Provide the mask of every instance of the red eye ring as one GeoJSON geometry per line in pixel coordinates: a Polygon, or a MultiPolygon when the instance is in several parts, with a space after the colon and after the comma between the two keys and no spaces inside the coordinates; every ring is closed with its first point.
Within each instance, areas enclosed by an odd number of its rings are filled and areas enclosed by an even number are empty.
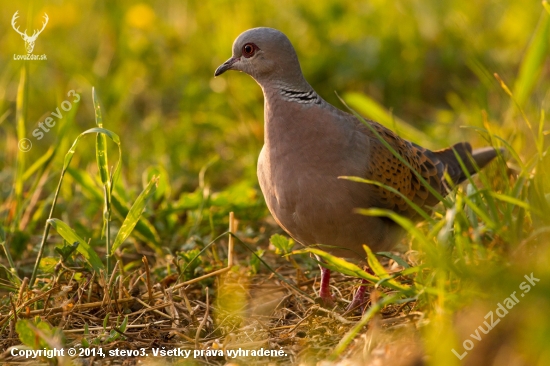
{"type": "Polygon", "coordinates": [[[242,55],[246,58],[252,57],[255,53],[257,49],[258,49],[256,45],[252,43],[246,43],[242,48],[242,55]]]}

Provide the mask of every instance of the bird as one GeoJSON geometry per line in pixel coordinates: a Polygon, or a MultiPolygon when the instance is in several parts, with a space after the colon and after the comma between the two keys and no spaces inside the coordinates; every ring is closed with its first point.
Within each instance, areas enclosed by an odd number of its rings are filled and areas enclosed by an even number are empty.
{"type": "MultiPolygon", "coordinates": [[[[264,98],[264,143],[258,159],[257,172],[260,187],[269,210],[276,222],[294,239],[305,246],[322,245],[323,250],[340,257],[365,259],[363,244],[367,245],[374,251],[385,251],[391,249],[404,233],[401,227],[391,219],[357,214],[357,208],[384,208],[414,220],[419,220],[418,214],[402,196],[428,211],[452,190],[445,175],[456,185],[467,179],[468,174],[474,174],[497,156],[497,148],[487,147],[473,150],[469,142],[461,142],[445,149],[433,151],[406,140],[377,122],[359,118],[332,105],[319,96],[303,75],[297,54],[289,38],[278,29],[259,27],[244,31],[234,41],[230,58],[216,69],[214,75],[218,76],[229,70],[244,72],[252,77],[262,89],[264,98]],[[343,176],[352,176],[377,181],[383,185],[373,185],[338,178],[343,176]],[[439,195],[434,194],[421,182],[420,175],[439,195]],[[456,155],[460,157],[468,173],[463,171],[456,155]],[[399,194],[386,189],[383,184],[397,190],[399,194]],[[391,147],[401,158],[397,157],[387,146],[391,147]]],[[[330,270],[321,266],[321,280],[319,296],[325,304],[332,304],[333,299],[329,288],[330,270]]],[[[360,286],[351,304],[355,305],[362,300],[365,286],[360,286]]]]}

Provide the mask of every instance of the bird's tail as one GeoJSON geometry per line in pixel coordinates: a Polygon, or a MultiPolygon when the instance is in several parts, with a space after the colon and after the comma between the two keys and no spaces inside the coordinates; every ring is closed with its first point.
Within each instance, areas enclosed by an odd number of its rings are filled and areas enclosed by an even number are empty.
{"type": "Polygon", "coordinates": [[[451,147],[442,150],[434,151],[434,153],[438,159],[442,162],[445,167],[445,170],[455,184],[458,184],[467,179],[467,175],[461,166],[454,152],[456,152],[465,167],[467,172],[471,175],[475,174],[495,158],[499,153],[504,155],[504,148],[497,149],[490,147],[481,148],[473,150],[470,144],[465,142],[455,144],[451,147]]]}

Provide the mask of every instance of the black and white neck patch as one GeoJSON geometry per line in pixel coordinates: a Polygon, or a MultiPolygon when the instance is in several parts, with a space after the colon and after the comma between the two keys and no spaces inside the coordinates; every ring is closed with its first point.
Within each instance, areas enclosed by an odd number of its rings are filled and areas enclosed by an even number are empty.
{"type": "Polygon", "coordinates": [[[314,90],[305,91],[299,90],[295,90],[287,88],[281,88],[280,91],[281,96],[287,101],[296,102],[303,104],[321,104],[322,99],[319,96],[314,90]]]}

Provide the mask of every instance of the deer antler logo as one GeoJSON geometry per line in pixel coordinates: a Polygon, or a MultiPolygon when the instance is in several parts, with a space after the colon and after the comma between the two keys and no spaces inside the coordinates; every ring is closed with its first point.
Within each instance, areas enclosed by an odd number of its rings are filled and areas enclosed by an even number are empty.
{"type": "Polygon", "coordinates": [[[35,45],[35,42],[39,34],[43,31],[47,24],[49,19],[46,13],[44,15],[44,21],[41,30],[34,30],[32,36],[27,36],[26,30],[23,32],[19,31],[19,27],[16,24],[16,20],[19,16],[18,15],[18,10],[13,16],[11,23],[13,28],[17,33],[21,35],[25,43],[25,47],[28,53],[32,53],[35,45]]]}

